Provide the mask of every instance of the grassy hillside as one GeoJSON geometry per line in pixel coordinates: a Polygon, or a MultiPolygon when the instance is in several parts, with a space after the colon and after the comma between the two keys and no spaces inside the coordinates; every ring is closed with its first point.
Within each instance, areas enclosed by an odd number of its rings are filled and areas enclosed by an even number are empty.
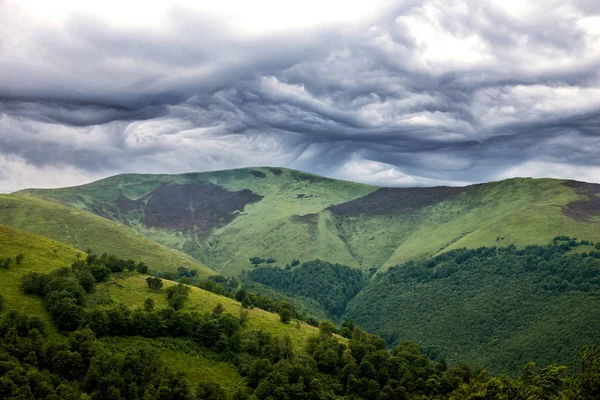
{"type": "Polygon", "coordinates": [[[346,265],[359,266],[339,235],[335,221],[329,212],[323,212],[327,207],[355,199],[374,191],[376,187],[328,179],[291,170],[275,168],[255,168],[180,175],[121,175],[79,187],[51,190],[30,190],[19,193],[48,198],[107,217],[128,225],[160,243],[183,251],[204,262],[219,271],[236,274],[249,267],[248,259],[256,255],[272,257],[283,263],[296,259],[333,259],[346,265]],[[177,210],[176,215],[167,214],[164,209],[177,210]]]}
{"type": "MultiPolygon", "coordinates": [[[[69,267],[74,261],[86,259],[87,254],[66,245],[39,235],[19,230],[0,224],[0,258],[10,257],[14,259],[18,254],[24,254],[23,259],[18,265],[14,260],[8,268],[0,268],[0,292],[3,296],[6,307],[41,317],[50,325],[48,314],[44,308],[42,298],[24,294],[21,285],[22,277],[31,272],[48,273],[62,267],[69,267]]],[[[108,337],[101,340],[110,349],[117,351],[125,349],[150,347],[158,351],[163,361],[176,371],[183,371],[193,384],[201,381],[217,382],[231,395],[237,387],[243,386],[243,380],[235,365],[224,361],[215,353],[188,339],[170,338],[108,337]]],[[[146,276],[135,274],[114,275],[108,282],[98,285],[94,293],[89,295],[88,305],[100,304],[104,306],[122,304],[133,310],[140,308],[146,298],[153,298],[157,308],[168,307],[164,292],[167,287],[174,286],[174,282],[164,280],[164,289],[159,292],[149,290],[145,281],[146,276]]],[[[268,332],[277,337],[290,336],[296,351],[303,352],[308,337],[318,332],[317,328],[304,324],[284,324],[279,321],[279,316],[259,309],[251,309],[245,329],[262,330],[268,332]]],[[[193,287],[185,309],[204,313],[209,312],[218,304],[222,304],[226,311],[238,317],[241,307],[238,301],[193,287]]]]}
{"type": "Polygon", "coordinates": [[[7,306],[31,315],[45,316],[45,312],[42,306],[42,300],[32,296],[24,296],[21,287],[21,277],[30,272],[38,272],[47,273],[56,269],[69,265],[78,259],[84,259],[87,255],[73,248],[42,236],[18,230],[4,225],[0,225],[0,259],[9,257],[13,259],[19,254],[23,254],[23,259],[18,265],[14,260],[8,268],[0,268],[0,292],[4,297],[7,306]]]}
{"type": "MultiPolygon", "coordinates": [[[[0,258],[10,257],[14,259],[19,254],[23,254],[24,258],[18,265],[15,261],[7,268],[0,268],[0,292],[3,296],[7,308],[18,310],[29,315],[35,315],[43,318],[50,325],[47,313],[43,306],[43,299],[35,296],[25,295],[21,287],[21,278],[30,272],[47,273],[66,266],[70,266],[74,261],[84,259],[87,255],[80,251],[58,242],[39,235],[18,230],[4,225],[0,225],[0,258]]],[[[242,384],[242,380],[235,366],[221,361],[214,355],[195,344],[187,341],[166,338],[156,339],[128,338],[107,338],[102,341],[115,351],[121,348],[130,348],[134,346],[149,346],[160,351],[161,358],[175,370],[185,372],[192,382],[207,381],[220,382],[225,389],[230,393],[242,384]]],[[[103,293],[101,287],[96,295],[103,293]]]]}
{"type": "Polygon", "coordinates": [[[330,179],[281,168],[252,168],[180,175],[121,175],[78,187],[47,190],[25,190],[19,194],[51,199],[119,222],[160,243],[186,253],[219,271],[229,274],[237,274],[250,267],[249,257],[275,258],[281,267],[295,259],[303,261],[318,259],[364,269],[387,268],[402,262],[462,247],[475,248],[479,246],[546,243],[558,234],[600,240],[600,186],[552,179],[515,179],[461,188],[383,188],[330,179]]]}
{"type": "MultiPolygon", "coordinates": [[[[402,342],[392,351],[385,351],[385,341],[376,335],[369,335],[352,322],[343,324],[339,331],[350,340],[332,334],[336,327],[324,321],[319,329],[299,323],[283,324],[278,316],[258,309],[244,309],[234,300],[199,289],[164,280],[161,289],[149,289],[145,276],[133,271],[117,272],[115,258],[104,257],[47,275],[28,276],[27,295],[19,289],[20,277],[29,271],[46,272],[82,258],[83,253],[43,237],[0,225],[2,257],[25,254],[20,263],[0,269],[0,293],[10,293],[8,307],[18,306],[31,315],[40,310],[41,320],[0,309],[0,357],[3,361],[2,377],[2,398],[144,398],[148,400],[214,398],[288,398],[343,399],[370,398],[413,398],[466,399],[495,395],[507,399],[517,392],[524,398],[595,398],[598,379],[597,349],[584,354],[581,378],[564,380],[564,367],[557,366],[536,370],[529,364],[521,378],[492,377],[479,374],[466,365],[450,367],[444,362],[431,361],[414,343],[402,342]],[[174,309],[168,294],[185,293],[185,300],[174,309]],[[25,307],[31,298],[44,301],[47,314],[36,305],[25,307]],[[61,331],[44,329],[43,319],[61,331]],[[102,268],[114,273],[102,273],[102,268]]],[[[572,338],[584,338],[585,343],[598,341],[595,313],[598,305],[592,301],[588,307],[578,307],[586,295],[596,302],[600,281],[599,252],[589,242],[576,249],[573,244],[549,247],[465,250],[449,253],[436,259],[392,269],[375,279],[390,284],[425,287],[436,280],[457,276],[455,284],[462,282],[461,269],[469,273],[478,268],[511,278],[523,268],[533,276],[518,276],[520,284],[510,282],[518,289],[533,283],[550,293],[572,293],[573,302],[555,295],[553,300],[571,310],[570,316],[561,308],[550,308],[549,312],[558,316],[550,322],[528,316],[545,346],[536,347],[541,355],[558,354],[569,357],[572,338]],[[497,256],[509,257],[510,268],[502,268],[502,263],[484,262],[497,256]],[[558,343],[555,331],[563,337],[558,343]]],[[[514,328],[515,335],[504,343],[493,343],[512,351],[504,352],[495,347],[488,348],[490,356],[520,357],[532,340],[518,326],[503,325],[506,331],[514,328]]],[[[457,319],[472,327],[476,339],[482,335],[482,327],[474,324],[468,307],[457,319]]],[[[518,299],[524,292],[516,290],[515,301],[506,301],[505,309],[524,302],[526,312],[533,310],[535,301],[518,299]]],[[[384,311],[389,322],[404,307],[387,308],[374,299],[371,306],[384,311]]],[[[494,318],[494,304],[484,304],[476,318],[494,318]]],[[[376,297],[381,299],[403,293],[386,286],[376,297]]],[[[424,303],[429,310],[418,317],[435,314],[436,303],[424,303]]],[[[452,314],[441,322],[452,335],[452,314]]],[[[445,349],[428,346],[428,351],[444,354],[445,349]]],[[[446,305],[438,289],[434,295],[446,305]]],[[[420,322],[411,315],[413,326],[420,322]]],[[[516,315],[512,319],[525,320],[516,315]]],[[[466,280],[467,287],[474,283],[466,280]]]]}
{"type": "Polygon", "coordinates": [[[77,210],[60,204],[28,196],[0,195],[0,223],[19,229],[45,236],[83,251],[91,249],[97,252],[107,251],[120,257],[134,259],[143,261],[149,265],[151,269],[167,271],[175,271],[179,265],[198,269],[200,274],[209,275],[215,273],[186,255],[158,244],[127,227],[81,210],[77,210]]]}

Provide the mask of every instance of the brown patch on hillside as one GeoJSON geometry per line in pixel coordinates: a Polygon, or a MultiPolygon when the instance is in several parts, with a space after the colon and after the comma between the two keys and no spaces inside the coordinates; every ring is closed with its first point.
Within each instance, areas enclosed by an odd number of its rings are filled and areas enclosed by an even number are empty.
{"type": "Polygon", "coordinates": [[[574,181],[569,181],[562,183],[566,186],[574,189],[579,194],[585,198],[572,202],[562,207],[562,212],[566,215],[576,220],[586,222],[592,217],[600,215],[600,184],[596,184],[574,181]]]}
{"type": "Polygon", "coordinates": [[[306,214],[304,215],[293,215],[289,218],[291,221],[312,224],[317,224],[318,220],[318,215],[316,214],[306,214]]]}
{"type": "Polygon", "coordinates": [[[467,190],[465,187],[451,187],[441,186],[439,187],[415,188],[381,188],[361,198],[345,203],[327,208],[337,215],[351,216],[370,215],[390,215],[417,211],[425,207],[450,199],[467,190]]]}
{"type": "Polygon", "coordinates": [[[208,236],[213,227],[227,223],[235,218],[235,213],[243,210],[248,203],[259,201],[262,197],[246,189],[239,191],[228,191],[217,185],[209,183],[174,185],[162,184],[152,192],[136,200],[123,200],[120,204],[121,212],[135,209],[144,208],[144,217],[141,222],[148,227],[162,228],[180,231],[195,231],[202,236],[208,236]]]}

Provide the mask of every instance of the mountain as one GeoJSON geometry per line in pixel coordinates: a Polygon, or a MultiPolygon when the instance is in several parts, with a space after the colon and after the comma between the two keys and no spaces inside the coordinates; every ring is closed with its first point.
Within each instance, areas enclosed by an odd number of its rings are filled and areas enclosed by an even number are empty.
{"type": "Polygon", "coordinates": [[[215,275],[213,271],[185,254],[159,244],[145,237],[139,233],[123,225],[82,210],[78,210],[61,204],[29,196],[7,195],[0,195],[0,223],[25,231],[38,234],[57,241],[83,251],[91,249],[97,252],[109,252],[123,258],[130,258],[143,261],[153,270],[174,271],[180,266],[197,269],[201,275],[215,275]]]}
{"type": "MultiPolygon", "coordinates": [[[[143,398],[148,400],[243,399],[377,399],[420,398],[464,400],[476,398],[553,399],[597,399],[600,371],[598,367],[598,347],[583,352],[579,376],[568,376],[564,366],[554,365],[539,369],[528,362],[519,378],[489,376],[466,365],[449,366],[445,360],[432,360],[414,343],[402,342],[392,350],[387,350],[385,341],[378,336],[368,334],[352,322],[343,323],[339,330],[328,321],[321,322],[318,329],[298,321],[286,322],[282,310],[279,316],[258,308],[244,306],[250,293],[237,290],[234,296],[245,295],[243,303],[196,287],[147,276],[136,269],[121,269],[125,261],[111,256],[88,255],[47,238],[0,225],[0,360],[0,395],[7,400],[22,398],[57,399],[118,399],[143,398]]],[[[465,263],[477,256],[491,256],[489,251],[465,252],[458,257],[465,263]]]]}
{"type": "MultiPolygon", "coordinates": [[[[47,274],[87,258],[87,254],[61,243],[39,235],[0,225],[0,259],[12,258],[12,262],[6,267],[0,267],[0,294],[3,300],[3,307],[22,312],[29,316],[39,317],[47,326],[51,325],[51,319],[43,304],[43,298],[25,294],[22,285],[23,277],[30,273],[47,274]],[[24,256],[18,263],[14,260],[19,253],[24,256]]],[[[151,347],[174,370],[185,374],[191,382],[218,382],[230,395],[237,388],[244,387],[244,381],[233,363],[222,360],[217,353],[196,343],[188,338],[148,338],[125,336],[106,337],[101,340],[102,345],[114,352],[122,352],[126,349],[151,347]]],[[[168,308],[165,292],[177,283],[165,280],[163,290],[157,291],[148,290],[144,275],[133,273],[114,274],[107,282],[97,284],[94,291],[86,296],[86,307],[91,310],[122,306],[133,312],[141,310],[146,299],[151,298],[157,308],[168,308]]],[[[289,336],[295,351],[302,353],[308,337],[317,333],[318,329],[303,323],[295,324],[281,324],[278,315],[257,308],[248,310],[248,321],[244,328],[245,332],[262,331],[278,339],[289,336]]],[[[189,297],[183,310],[209,314],[219,303],[223,306],[223,312],[238,316],[242,307],[238,301],[191,286],[189,297]]],[[[0,390],[4,398],[6,388],[0,384],[0,390]]],[[[51,331],[51,336],[59,337],[55,331],[51,331]]],[[[0,306],[0,321],[3,315],[0,306]]]]}
{"type": "Polygon", "coordinates": [[[297,259],[303,261],[319,259],[366,270],[383,270],[406,261],[464,247],[546,244],[559,234],[600,241],[600,185],[565,180],[519,178],[464,187],[384,188],[331,179],[287,169],[265,167],[176,175],[120,175],[81,186],[59,189],[30,189],[16,193],[24,197],[41,198],[93,213],[126,226],[159,243],[186,253],[219,272],[235,275],[251,267],[248,259],[254,257],[271,258],[282,266],[297,259]]]}
{"type": "Polygon", "coordinates": [[[588,241],[569,240],[557,240],[556,244],[521,248],[515,246],[454,250],[432,258],[409,262],[391,268],[368,281],[365,287],[348,302],[343,319],[351,319],[369,331],[380,333],[391,345],[403,340],[417,340],[432,357],[442,357],[452,363],[463,362],[497,373],[514,373],[529,360],[541,365],[562,363],[576,369],[581,348],[600,343],[600,246],[594,246],[588,241]]]}

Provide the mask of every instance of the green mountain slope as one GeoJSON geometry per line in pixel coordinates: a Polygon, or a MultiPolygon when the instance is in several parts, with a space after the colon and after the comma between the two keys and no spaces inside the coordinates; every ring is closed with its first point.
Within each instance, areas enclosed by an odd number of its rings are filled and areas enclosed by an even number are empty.
{"type": "Polygon", "coordinates": [[[209,275],[215,272],[183,254],[158,244],[129,228],[122,225],[82,210],[78,210],[56,203],[28,196],[6,195],[0,195],[0,223],[19,229],[45,236],[83,251],[90,249],[100,252],[108,251],[120,257],[142,260],[154,270],[174,271],[180,266],[198,269],[200,274],[209,275]]]}
{"type": "Polygon", "coordinates": [[[348,265],[359,266],[338,233],[334,218],[325,209],[332,205],[346,202],[363,196],[373,191],[376,187],[328,179],[291,170],[271,168],[257,168],[182,175],[121,175],[79,187],[51,190],[29,190],[20,193],[52,199],[126,224],[160,243],[185,252],[220,271],[234,274],[249,266],[248,258],[258,255],[265,255],[286,262],[296,259],[333,258],[348,265]]]}
{"type": "Polygon", "coordinates": [[[573,247],[559,241],[557,245],[542,246],[487,248],[455,250],[427,260],[412,261],[379,274],[348,304],[344,318],[352,319],[372,332],[379,332],[390,343],[406,340],[418,340],[433,355],[443,357],[452,362],[464,362],[496,372],[514,372],[527,360],[532,360],[539,364],[566,363],[575,368],[581,348],[600,342],[600,253],[593,245],[579,245],[576,253],[573,247]]]}
{"type": "MultiPolygon", "coordinates": [[[[74,261],[86,259],[87,255],[78,250],[40,235],[18,230],[4,225],[0,225],[0,259],[10,257],[14,261],[6,268],[0,268],[0,293],[3,297],[5,308],[21,311],[30,316],[39,316],[50,326],[50,319],[43,305],[44,301],[41,297],[26,295],[23,291],[21,283],[23,276],[31,272],[48,273],[63,267],[69,267],[74,261]],[[24,257],[18,264],[14,260],[19,253],[24,257]]],[[[190,381],[195,384],[199,382],[217,382],[231,395],[237,387],[244,386],[244,381],[234,364],[224,361],[215,353],[191,340],[183,338],[108,337],[101,340],[110,349],[116,352],[126,349],[150,347],[159,353],[164,362],[176,371],[184,372],[190,381]]],[[[88,295],[88,306],[99,304],[104,307],[120,304],[131,310],[141,309],[145,300],[149,297],[153,299],[157,308],[168,307],[164,290],[176,284],[165,279],[163,292],[150,291],[145,281],[146,276],[135,274],[113,274],[110,280],[97,286],[93,294],[88,295]]],[[[284,324],[279,321],[279,316],[259,309],[250,309],[246,330],[261,330],[277,337],[289,336],[296,351],[303,352],[308,337],[317,333],[317,328],[304,324],[284,324]]],[[[198,288],[192,287],[185,309],[207,314],[218,304],[222,304],[225,312],[238,316],[241,308],[239,302],[198,288]]]]}
{"type": "Polygon", "coordinates": [[[59,268],[69,265],[78,259],[84,259],[87,255],[73,248],[42,236],[18,230],[4,225],[0,225],[0,259],[9,257],[13,259],[19,254],[23,254],[23,259],[19,264],[14,260],[8,268],[0,268],[0,292],[4,297],[7,306],[31,315],[45,316],[41,299],[31,296],[24,296],[21,287],[21,277],[30,272],[36,272],[47,273],[59,268]]]}
{"type": "Polygon", "coordinates": [[[555,235],[564,234],[596,240],[600,239],[599,185],[549,179],[516,179],[458,188],[383,188],[330,179],[281,168],[253,168],[179,175],[121,175],[78,187],[47,190],[27,190],[18,193],[50,199],[117,221],[160,243],[184,252],[219,271],[229,274],[237,274],[250,267],[248,259],[255,256],[275,258],[280,266],[295,259],[306,260],[320,259],[363,269],[386,268],[405,261],[461,247],[475,248],[479,246],[548,243],[555,235]]]}

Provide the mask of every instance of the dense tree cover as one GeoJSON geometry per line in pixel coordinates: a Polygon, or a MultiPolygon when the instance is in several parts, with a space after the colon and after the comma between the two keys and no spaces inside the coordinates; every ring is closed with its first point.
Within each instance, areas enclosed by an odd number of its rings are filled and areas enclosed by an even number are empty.
{"type": "Polygon", "coordinates": [[[170,400],[205,399],[204,392],[198,388],[195,392],[182,374],[174,372],[162,362],[158,353],[150,347],[137,348],[133,347],[124,348],[119,352],[111,352],[98,340],[90,329],[80,329],[66,336],[50,336],[42,320],[36,317],[30,317],[14,311],[9,311],[0,317],[0,386],[0,398],[8,400],[26,399],[73,400],[79,399],[116,400],[134,399],[157,400],[172,399],[170,400]]]}
{"type": "MultiPolygon", "coordinates": [[[[0,321],[0,398],[13,399],[37,398],[44,399],[228,399],[228,394],[216,383],[200,382],[194,388],[182,373],[176,373],[163,364],[155,349],[135,346],[110,351],[96,338],[106,336],[130,336],[188,338],[218,354],[220,358],[235,364],[248,384],[233,395],[232,399],[303,399],[452,399],[457,400],[498,399],[536,400],[549,399],[596,399],[600,394],[600,366],[597,348],[589,348],[583,354],[579,376],[568,377],[563,366],[554,365],[538,370],[533,363],[527,364],[520,377],[491,376],[462,364],[449,367],[443,359],[432,360],[414,343],[403,341],[390,351],[381,336],[367,333],[352,321],[345,321],[339,329],[331,321],[323,320],[319,325],[319,333],[309,339],[302,351],[295,351],[290,336],[276,337],[265,331],[244,328],[248,319],[248,312],[242,307],[239,318],[224,312],[224,308],[217,306],[212,312],[203,314],[183,308],[190,288],[181,283],[162,291],[169,302],[169,307],[156,310],[153,302],[145,301],[142,307],[133,310],[122,304],[106,307],[93,307],[85,300],[95,287],[96,278],[91,285],[92,266],[101,264],[97,261],[79,262],[48,274],[29,274],[22,283],[28,293],[42,295],[58,329],[74,333],[49,336],[43,320],[11,311],[2,312],[0,321]],[[68,313],[52,311],[60,300],[68,313]]],[[[463,264],[471,259],[461,252],[463,264]]],[[[249,294],[237,291],[246,300],[249,294]]]]}
{"type": "Polygon", "coordinates": [[[282,321],[289,322],[291,318],[299,319],[315,326],[318,324],[318,319],[314,316],[320,316],[318,312],[314,313],[311,311],[317,308],[314,304],[311,309],[304,308],[304,313],[298,312],[296,305],[300,302],[296,299],[282,292],[277,292],[273,290],[266,291],[268,295],[263,294],[264,290],[259,293],[254,292],[258,288],[254,285],[252,290],[248,289],[249,285],[245,282],[243,283],[235,278],[218,275],[206,277],[198,277],[198,271],[184,267],[179,267],[176,273],[159,273],[152,277],[147,277],[148,287],[154,290],[160,290],[162,287],[161,277],[165,279],[174,280],[187,285],[191,285],[214,293],[236,299],[241,302],[244,307],[249,308],[255,307],[271,312],[280,314],[282,321]]]}
{"type": "Polygon", "coordinates": [[[284,300],[292,303],[295,307],[299,316],[298,319],[303,320],[315,325],[322,319],[326,318],[327,315],[322,305],[315,300],[302,296],[286,293],[280,290],[275,289],[250,280],[244,280],[241,287],[247,292],[251,292],[255,295],[259,295],[271,299],[276,302],[284,300]]]}
{"type": "Polygon", "coordinates": [[[316,260],[304,263],[293,268],[285,269],[274,267],[261,267],[247,273],[247,278],[251,280],[287,293],[307,297],[318,301],[329,315],[334,318],[340,317],[344,313],[347,302],[353,298],[365,285],[365,277],[361,271],[345,266],[316,260]]]}
{"type": "Polygon", "coordinates": [[[513,373],[530,360],[543,365],[561,361],[574,369],[577,362],[577,352],[585,346],[600,342],[600,321],[598,317],[600,286],[600,262],[591,257],[572,252],[581,243],[571,238],[557,238],[557,244],[542,246],[464,249],[447,252],[433,258],[410,262],[390,269],[374,277],[357,297],[349,303],[345,317],[353,319],[370,331],[380,333],[391,344],[406,339],[420,342],[433,357],[443,356],[454,362],[466,362],[487,368],[492,371],[513,373]]]}

